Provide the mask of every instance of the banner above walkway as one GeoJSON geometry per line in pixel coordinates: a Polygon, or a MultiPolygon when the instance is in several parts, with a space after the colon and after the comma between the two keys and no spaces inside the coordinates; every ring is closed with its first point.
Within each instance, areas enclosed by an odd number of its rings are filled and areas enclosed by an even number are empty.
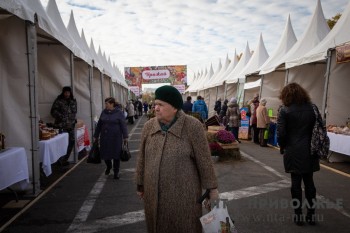
{"type": "Polygon", "coordinates": [[[187,66],[183,65],[174,65],[172,66],[161,66],[139,67],[125,67],[125,79],[129,87],[130,86],[138,86],[140,89],[142,84],[168,83],[172,85],[187,85],[187,66]]]}

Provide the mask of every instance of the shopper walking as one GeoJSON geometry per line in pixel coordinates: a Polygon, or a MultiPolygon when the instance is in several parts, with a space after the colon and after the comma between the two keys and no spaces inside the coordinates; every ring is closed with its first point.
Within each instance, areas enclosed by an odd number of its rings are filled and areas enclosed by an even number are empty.
{"type": "Polygon", "coordinates": [[[202,227],[199,219],[202,214],[202,205],[195,202],[202,194],[202,189],[210,189],[210,199],[218,199],[217,181],[212,162],[208,144],[203,126],[199,121],[184,113],[181,109],[183,104],[182,97],[178,90],[171,86],[162,86],[155,91],[155,108],[156,116],[145,123],[142,133],[140,153],[138,157],[136,173],[137,193],[140,198],[144,200],[145,214],[148,233],[179,233],[181,232],[202,233],[202,227]]]}
{"type": "Polygon", "coordinates": [[[106,166],[105,175],[109,175],[112,168],[112,159],[113,162],[114,179],[119,179],[120,156],[122,149],[123,144],[127,143],[128,139],[128,135],[127,128],[124,115],[113,97],[109,97],[105,99],[105,108],[102,112],[98,121],[95,131],[94,135],[94,139],[96,142],[99,138],[101,160],[102,158],[105,162],[106,166]]]}

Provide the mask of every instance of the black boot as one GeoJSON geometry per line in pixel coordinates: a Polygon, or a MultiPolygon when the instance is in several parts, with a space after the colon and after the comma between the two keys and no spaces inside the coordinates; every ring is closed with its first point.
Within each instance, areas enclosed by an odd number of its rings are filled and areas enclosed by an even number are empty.
{"type": "Polygon", "coordinates": [[[114,179],[119,179],[119,174],[120,160],[118,159],[113,159],[113,167],[114,175],[114,179]]]}
{"type": "Polygon", "coordinates": [[[105,175],[109,175],[110,173],[111,168],[107,167],[105,171],[105,175]]]}
{"type": "Polygon", "coordinates": [[[118,169],[113,169],[114,171],[114,179],[119,179],[119,173],[118,175],[119,171],[118,169]]]}
{"type": "Polygon", "coordinates": [[[293,220],[296,225],[300,226],[304,225],[303,219],[303,215],[301,214],[294,214],[293,220]]]}
{"type": "Polygon", "coordinates": [[[110,160],[105,160],[105,161],[106,166],[105,175],[109,175],[110,173],[110,171],[112,167],[112,161],[110,160]]]}
{"type": "Polygon", "coordinates": [[[313,213],[309,213],[307,214],[305,219],[307,223],[311,225],[315,225],[316,224],[315,221],[315,214],[313,213]]]}

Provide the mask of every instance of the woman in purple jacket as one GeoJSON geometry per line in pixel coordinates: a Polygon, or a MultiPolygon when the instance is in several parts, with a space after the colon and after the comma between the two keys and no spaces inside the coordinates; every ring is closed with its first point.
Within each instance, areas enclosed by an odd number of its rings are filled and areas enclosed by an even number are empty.
{"type": "Polygon", "coordinates": [[[114,179],[119,179],[120,156],[122,149],[122,144],[127,143],[128,139],[128,135],[127,128],[124,115],[122,111],[118,108],[115,100],[112,96],[105,99],[105,108],[102,112],[99,119],[94,135],[95,142],[100,137],[100,151],[101,159],[104,160],[107,167],[105,173],[108,176],[112,167],[112,159],[113,162],[114,179]]]}

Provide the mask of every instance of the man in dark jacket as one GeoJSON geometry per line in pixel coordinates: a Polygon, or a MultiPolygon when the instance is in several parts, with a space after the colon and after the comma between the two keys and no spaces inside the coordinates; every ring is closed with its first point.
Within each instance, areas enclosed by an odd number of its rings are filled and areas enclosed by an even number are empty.
{"type": "Polygon", "coordinates": [[[219,115],[221,110],[221,98],[219,98],[215,103],[214,110],[216,111],[217,115],[219,115]]]}
{"type": "Polygon", "coordinates": [[[59,129],[69,134],[69,142],[66,155],[62,156],[59,160],[59,163],[64,166],[69,164],[68,160],[72,151],[74,147],[75,141],[75,135],[74,130],[76,122],[77,104],[76,100],[73,95],[71,88],[72,87],[66,86],[62,88],[62,93],[57,97],[52,106],[51,111],[51,116],[55,119],[54,126],[59,129]]]}
{"type": "Polygon", "coordinates": [[[191,98],[192,100],[191,96],[188,96],[187,99],[186,103],[185,101],[182,108],[185,113],[187,113],[192,111],[193,104],[191,102],[191,98]]]}

